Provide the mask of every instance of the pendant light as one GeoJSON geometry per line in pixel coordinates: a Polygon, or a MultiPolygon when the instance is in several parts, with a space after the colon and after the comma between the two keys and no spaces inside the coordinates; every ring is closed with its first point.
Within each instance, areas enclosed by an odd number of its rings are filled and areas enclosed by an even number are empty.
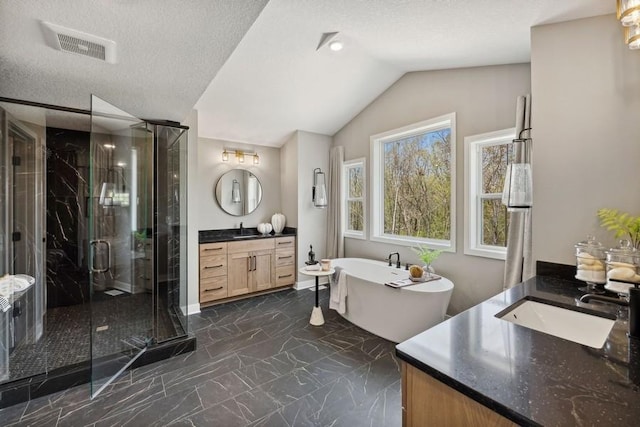
{"type": "Polygon", "coordinates": [[[238,182],[235,178],[232,183],[232,203],[236,204],[241,203],[241,199],[239,182],[238,182]]]}
{"type": "Polygon", "coordinates": [[[319,167],[313,170],[314,176],[312,191],[312,199],[313,203],[316,208],[327,208],[327,194],[325,180],[325,174],[319,167]]]}
{"type": "Polygon", "coordinates": [[[517,211],[523,211],[531,208],[533,200],[532,193],[532,172],[530,160],[532,138],[523,138],[521,134],[532,129],[527,128],[521,131],[517,139],[514,139],[511,144],[510,150],[513,156],[511,157],[512,161],[507,167],[502,196],[502,204],[506,206],[508,211],[512,212],[517,211]]]}

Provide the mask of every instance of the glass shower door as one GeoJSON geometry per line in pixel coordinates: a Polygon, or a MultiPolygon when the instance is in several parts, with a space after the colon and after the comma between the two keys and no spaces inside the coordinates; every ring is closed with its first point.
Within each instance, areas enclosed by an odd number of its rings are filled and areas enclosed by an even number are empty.
{"type": "MultiPolygon", "coordinates": [[[[91,298],[91,396],[95,397],[136,360],[154,342],[154,330],[153,291],[140,279],[138,269],[140,257],[150,256],[140,251],[136,244],[141,234],[151,237],[153,176],[153,145],[152,134],[145,122],[92,95],[91,105],[90,174],[88,205],[89,233],[88,243],[91,298]]],[[[155,282],[153,276],[146,279],[155,282]]]]}

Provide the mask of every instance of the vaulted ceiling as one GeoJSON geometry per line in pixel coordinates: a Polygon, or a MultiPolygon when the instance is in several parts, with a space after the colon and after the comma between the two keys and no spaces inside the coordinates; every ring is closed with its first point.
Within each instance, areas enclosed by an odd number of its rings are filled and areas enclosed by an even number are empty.
{"type": "Polygon", "coordinates": [[[332,135],[406,72],[524,62],[528,62],[530,26],[611,13],[615,11],[615,0],[273,0],[194,0],[183,2],[164,0],[52,0],[12,0],[0,2],[0,96],[86,109],[92,93],[137,116],[182,121],[194,107],[198,109],[200,136],[279,147],[295,129],[332,135]],[[55,50],[45,43],[40,23],[41,19],[117,42],[117,64],[112,64],[55,50]],[[337,32],[345,47],[337,53],[326,46],[316,49],[324,32],[337,32]]]}

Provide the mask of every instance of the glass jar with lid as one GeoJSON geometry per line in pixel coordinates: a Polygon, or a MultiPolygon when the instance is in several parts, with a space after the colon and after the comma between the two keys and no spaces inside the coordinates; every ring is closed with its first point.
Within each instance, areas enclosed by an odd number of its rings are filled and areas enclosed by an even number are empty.
{"type": "Polygon", "coordinates": [[[579,242],[575,245],[576,251],[576,266],[577,268],[575,277],[580,280],[588,283],[592,287],[598,284],[603,285],[606,281],[605,263],[606,257],[606,248],[600,242],[596,241],[595,237],[590,235],[586,241],[579,242]]]}
{"type": "Polygon", "coordinates": [[[640,275],[638,275],[640,260],[640,252],[627,240],[621,240],[618,247],[609,249],[606,253],[606,260],[607,282],[606,289],[623,294],[628,292],[628,288],[634,285],[630,283],[640,283],[640,275]]]}

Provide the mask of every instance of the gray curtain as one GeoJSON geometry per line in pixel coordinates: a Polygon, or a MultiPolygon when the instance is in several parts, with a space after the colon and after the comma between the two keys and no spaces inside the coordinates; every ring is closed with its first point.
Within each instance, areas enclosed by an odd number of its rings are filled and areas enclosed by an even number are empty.
{"type": "Polygon", "coordinates": [[[327,257],[331,259],[344,257],[344,242],[342,228],[342,203],[341,190],[342,168],[344,156],[344,148],[340,146],[330,148],[330,159],[328,173],[328,203],[327,234],[326,249],[327,257]]]}
{"type": "MultiPolygon", "coordinates": [[[[531,224],[532,208],[528,209],[509,213],[509,224],[507,242],[507,251],[504,275],[504,289],[510,288],[533,275],[532,244],[531,234],[532,234],[531,224]]],[[[517,97],[516,120],[516,138],[522,130],[531,127],[531,94],[517,97]]],[[[522,134],[523,137],[530,137],[531,131],[527,131],[522,134]]],[[[516,153],[516,156],[523,156],[525,153],[516,153]]]]}

